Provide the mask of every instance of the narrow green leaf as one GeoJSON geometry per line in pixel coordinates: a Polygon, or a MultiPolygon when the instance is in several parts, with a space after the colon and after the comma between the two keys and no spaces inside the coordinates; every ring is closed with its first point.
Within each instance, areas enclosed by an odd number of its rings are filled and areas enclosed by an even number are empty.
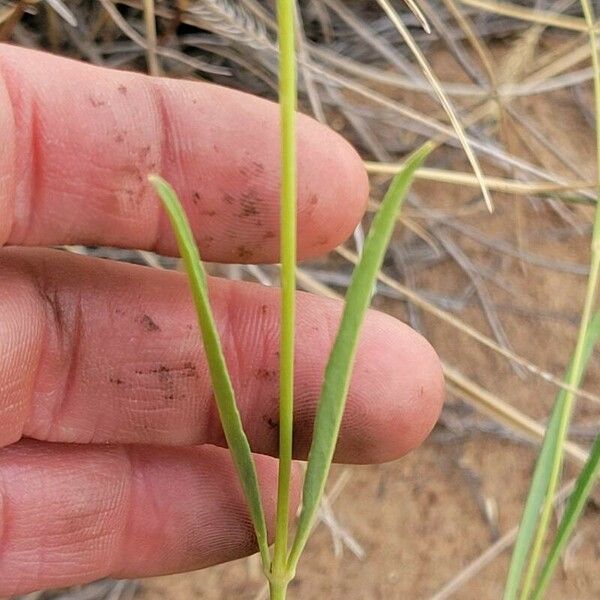
{"type": "Polygon", "coordinates": [[[361,326],[370,303],[373,287],[385,255],[386,249],[394,229],[397,214],[407,193],[415,172],[432,149],[432,144],[426,144],[408,158],[402,170],[395,177],[374,219],[365,243],[361,260],[355,270],[347,293],[341,323],[327,365],[315,421],[313,436],[303,488],[303,504],[296,533],[288,562],[289,570],[293,573],[311,531],[326,482],[336,444],[350,381],[361,326]]]}
{"type": "Polygon", "coordinates": [[[156,175],[150,175],[149,180],[159,196],[168,215],[176,236],[178,247],[185,266],[189,281],[210,374],[218,411],[229,449],[238,472],[254,526],[264,568],[268,569],[270,562],[266,526],[255,466],[248,441],[244,432],[239,412],[235,400],[235,395],[223,353],[218,333],[210,306],[206,276],[196,243],[184,211],[173,188],[163,179],[156,175]]]}
{"type": "MultiPolygon", "coordinates": [[[[533,599],[536,600],[542,597],[550,581],[562,553],[578,521],[597,480],[600,470],[600,435],[598,435],[592,447],[589,457],[578,478],[574,489],[571,495],[545,563],[542,569],[539,581],[533,594],[533,599]]],[[[600,337],[600,313],[596,313],[588,327],[587,333],[590,353],[600,337]]]]}
{"type": "MultiPolygon", "coordinates": [[[[513,552],[503,598],[507,600],[514,600],[517,596],[519,587],[539,518],[541,508],[548,490],[548,486],[552,468],[553,448],[558,442],[558,431],[562,407],[566,393],[565,389],[561,390],[557,395],[535,468],[519,528],[518,535],[513,552]]],[[[600,312],[590,321],[584,344],[583,363],[584,367],[580,378],[576,383],[577,387],[585,372],[585,368],[589,361],[594,347],[600,335],[600,312]]],[[[565,377],[568,381],[572,368],[572,364],[570,364],[565,377]]]]}
{"type": "Polygon", "coordinates": [[[558,428],[560,420],[560,412],[559,408],[562,403],[560,397],[561,391],[556,400],[536,463],[526,502],[519,527],[517,540],[514,547],[504,592],[503,600],[516,600],[521,580],[539,517],[540,510],[547,492],[552,466],[552,448],[556,445],[558,437],[558,428]]]}

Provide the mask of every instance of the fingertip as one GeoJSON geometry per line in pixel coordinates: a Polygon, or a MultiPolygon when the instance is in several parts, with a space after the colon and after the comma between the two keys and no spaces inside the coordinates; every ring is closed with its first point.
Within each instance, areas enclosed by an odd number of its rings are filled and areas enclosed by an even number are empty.
{"type": "Polygon", "coordinates": [[[420,445],[428,436],[439,417],[445,396],[443,375],[440,361],[434,349],[425,338],[403,323],[388,315],[373,311],[369,315],[365,324],[366,335],[362,338],[357,361],[357,368],[352,381],[357,383],[351,392],[353,405],[361,405],[360,422],[349,426],[362,427],[361,448],[352,449],[355,462],[386,462],[397,459],[420,445]]]}
{"type": "Polygon", "coordinates": [[[305,116],[300,116],[298,124],[299,170],[298,192],[299,198],[299,254],[305,258],[319,255],[334,248],[350,236],[365,212],[368,200],[369,182],[362,160],[355,149],[341,136],[329,128],[305,116]]]}

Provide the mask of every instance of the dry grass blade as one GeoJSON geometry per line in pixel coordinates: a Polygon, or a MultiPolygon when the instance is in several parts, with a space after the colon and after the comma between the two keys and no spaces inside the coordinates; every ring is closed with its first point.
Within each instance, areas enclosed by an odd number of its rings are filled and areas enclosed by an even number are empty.
{"type": "Polygon", "coordinates": [[[463,4],[485,11],[491,12],[497,15],[502,15],[516,19],[520,19],[532,23],[537,23],[563,29],[581,32],[587,31],[587,27],[584,19],[538,9],[533,9],[506,2],[499,2],[495,0],[458,0],[463,4]]]}
{"type": "Polygon", "coordinates": [[[162,74],[156,53],[157,43],[157,39],[156,24],[154,8],[154,0],[144,0],[144,22],[145,20],[147,51],[146,49],[148,72],[154,76],[158,76],[162,74]]]}
{"type": "Polygon", "coordinates": [[[494,61],[484,42],[478,35],[469,19],[461,11],[456,4],[455,0],[444,0],[442,1],[461,29],[465,34],[468,41],[475,51],[485,69],[491,83],[495,86],[495,76],[494,61]]]}
{"type": "Polygon", "coordinates": [[[62,0],[45,0],[46,4],[52,8],[62,19],[72,27],[77,27],[78,25],[77,20],[72,11],[68,7],[62,0]]]}
{"type": "Polygon", "coordinates": [[[297,54],[300,65],[300,69],[312,110],[316,119],[322,123],[326,123],[326,119],[323,107],[312,71],[307,66],[312,60],[306,48],[306,39],[302,17],[299,8],[297,0],[295,0],[296,4],[296,18],[297,40],[297,54]]]}
{"type": "Polygon", "coordinates": [[[415,0],[404,0],[408,7],[418,20],[426,33],[428,34],[431,33],[431,29],[427,20],[425,16],[415,0]]]}
{"type": "Polygon", "coordinates": [[[334,11],[336,15],[354,31],[359,38],[363,40],[391,64],[403,73],[410,77],[419,79],[419,74],[417,69],[384,37],[379,35],[374,31],[351,10],[346,2],[344,3],[339,0],[321,0],[327,7],[334,11]]]}
{"type": "MultiPolygon", "coordinates": [[[[542,442],[545,432],[545,427],[533,419],[529,417],[506,402],[467,378],[454,368],[445,363],[443,367],[445,376],[450,384],[456,391],[481,412],[491,417],[496,421],[505,425],[516,432],[520,432],[533,441],[542,442]]],[[[573,442],[568,442],[565,447],[568,456],[576,463],[581,466],[586,462],[588,455],[587,451],[573,442]]]]}
{"type": "Polygon", "coordinates": [[[450,120],[460,142],[478,179],[484,199],[489,211],[493,212],[493,205],[492,200],[486,185],[484,176],[478,161],[467,139],[462,126],[450,102],[432,70],[428,62],[397,13],[388,0],[377,0],[378,4],[381,6],[395,26],[410,49],[436,93],[450,120]]]}
{"type": "MultiPolygon", "coordinates": [[[[157,47],[156,53],[167,58],[170,58],[198,70],[210,73],[224,75],[229,75],[231,70],[216,65],[212,65],[208,63],[186,55],[174,49],[169,48],[157,47]]],[[[127,21],[120,13],[111,0],[99,0],[103,7],[122,32],[134,42],[143,49],[147,51],[149,46],[145,39],[129,25],[127,21]]]]}
{"type": "MultiPolygon", "coordinates": [[[[593,181],[572,181],[563,183],[519,181],[512,179],[489,176],[485,176],[486,185],[491,190],[506,193],[522,195],[535,195],[556,194],[594,189],[597,183],[593,181]]],[[[471,187],[479,187],[479,183],[476,177],[472,174],[455,170],[440,169],[427,167],[423,167],[417,171],[416,178],[425,180],[471,187]]],[[[369,173],[386,174],[393,175],[401,168],[401,164],[366,161],[365,166],[369,173]]],[[[565,200],[571,200],[574,196],[569,196],[565,200]]],[[[582,201],[589,202],[586,198],[582,197],[582,201]]]]}

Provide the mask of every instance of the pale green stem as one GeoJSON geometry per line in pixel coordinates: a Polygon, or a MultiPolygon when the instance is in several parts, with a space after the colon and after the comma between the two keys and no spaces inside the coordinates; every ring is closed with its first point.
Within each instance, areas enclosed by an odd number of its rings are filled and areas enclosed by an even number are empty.
{"type": "MultiPolygon", "coordinates": [[[[554,497],[559,483],[564,454],[564,448],[568,433],[575,397],[572,391],[568,391],[565,396],[561,414],[557,443],[554,449],[553,464],[547,492],[542,510],[534,544],[521,596],[522,600],[528,600],[538,568],[551,517],[554,497]]],[[[600,205],[597,201],[592,237],[590,270],[577,341],[573,361],[573,367],[567,380],[569,386],[576,387],[584,367],[583,362],[586,335],[596,298],[600,268],[600,205]]],[[[588,0],[581,0],[583,10],[588,28],[594,77],[595,108],[597,125],[596,130],[596,145],[597,177],[599,178],[597,198],[600,198],[600,67],[598,59],[597,45],[594,33],[594,16],[588,0]]]]}
{"type": "Polygon", "coordinates": [[[281,273],[280,405],[279,412],[279,463],[276,532],[273,563],[271,570],[273,589],[278,595],[271,598],[284,598],[287,585],[287,561],[290,482],[292,463],[294,370],[295,289],[296,249],[296,141],[295,127],[296,95],[295,33],[295,13],[293,0],[277,0],[277,9],[279,40],[279,89],[281,144],[281,190],[280,215],[281,273]]]}
{"type": "Polygon", "coordinates": [[[288,586],[288,581],[282,581],[278,582],[274,581],[270,581],[269,587],[270,595],[270,600],[285,600],[288,586]]]}

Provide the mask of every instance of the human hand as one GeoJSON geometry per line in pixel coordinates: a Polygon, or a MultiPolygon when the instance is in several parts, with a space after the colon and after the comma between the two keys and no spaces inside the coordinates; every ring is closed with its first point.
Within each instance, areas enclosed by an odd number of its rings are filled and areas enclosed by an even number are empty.
{"type": "MultiPolygon", "coordinates": [[[[135,74],[105,70],[9,46],[0,46],[0,245],[12,246],[0,250],[0,445],[0,596],[80,583],[107,576],[134,577],[189,570],[236,558],[256,551],[252,527],[218,419],[184,275],[69,254],[42,247],[67,244],[108,245],[174,254],[176,246],[166,217],[147,181],[147,174],[158,171],[177,188],[196,233],[204,260],[240,263],[274,262],[278,253],[278,113],[275,104],[209,84],[153,79],[135,74]]],[[[395,459],[415,447],[427,436],[440,410],[444,390],[438,358],[428,344],[407,326],[381,313],[371,312],[365,322],[335,460],[364,464],[395,459]]],[[[279,291],[252,284],[211,279],[211,298],[246,430],[256,458],[267,519],[273,525],[277,474],[277,438],[279,291]]],[[[349,235],[364,212],[367,196],[367,179],[358,156],[342,138],[306,117],[299,117],[299,257],[312,257],[332,249],[349,235]]],[[[324,366],[341,312],[341,303],[299,293],[295,409],[295,457],[305,459],[324,366]]],[[[295,478],[295,503],[300,490],[295,478]]]]}

